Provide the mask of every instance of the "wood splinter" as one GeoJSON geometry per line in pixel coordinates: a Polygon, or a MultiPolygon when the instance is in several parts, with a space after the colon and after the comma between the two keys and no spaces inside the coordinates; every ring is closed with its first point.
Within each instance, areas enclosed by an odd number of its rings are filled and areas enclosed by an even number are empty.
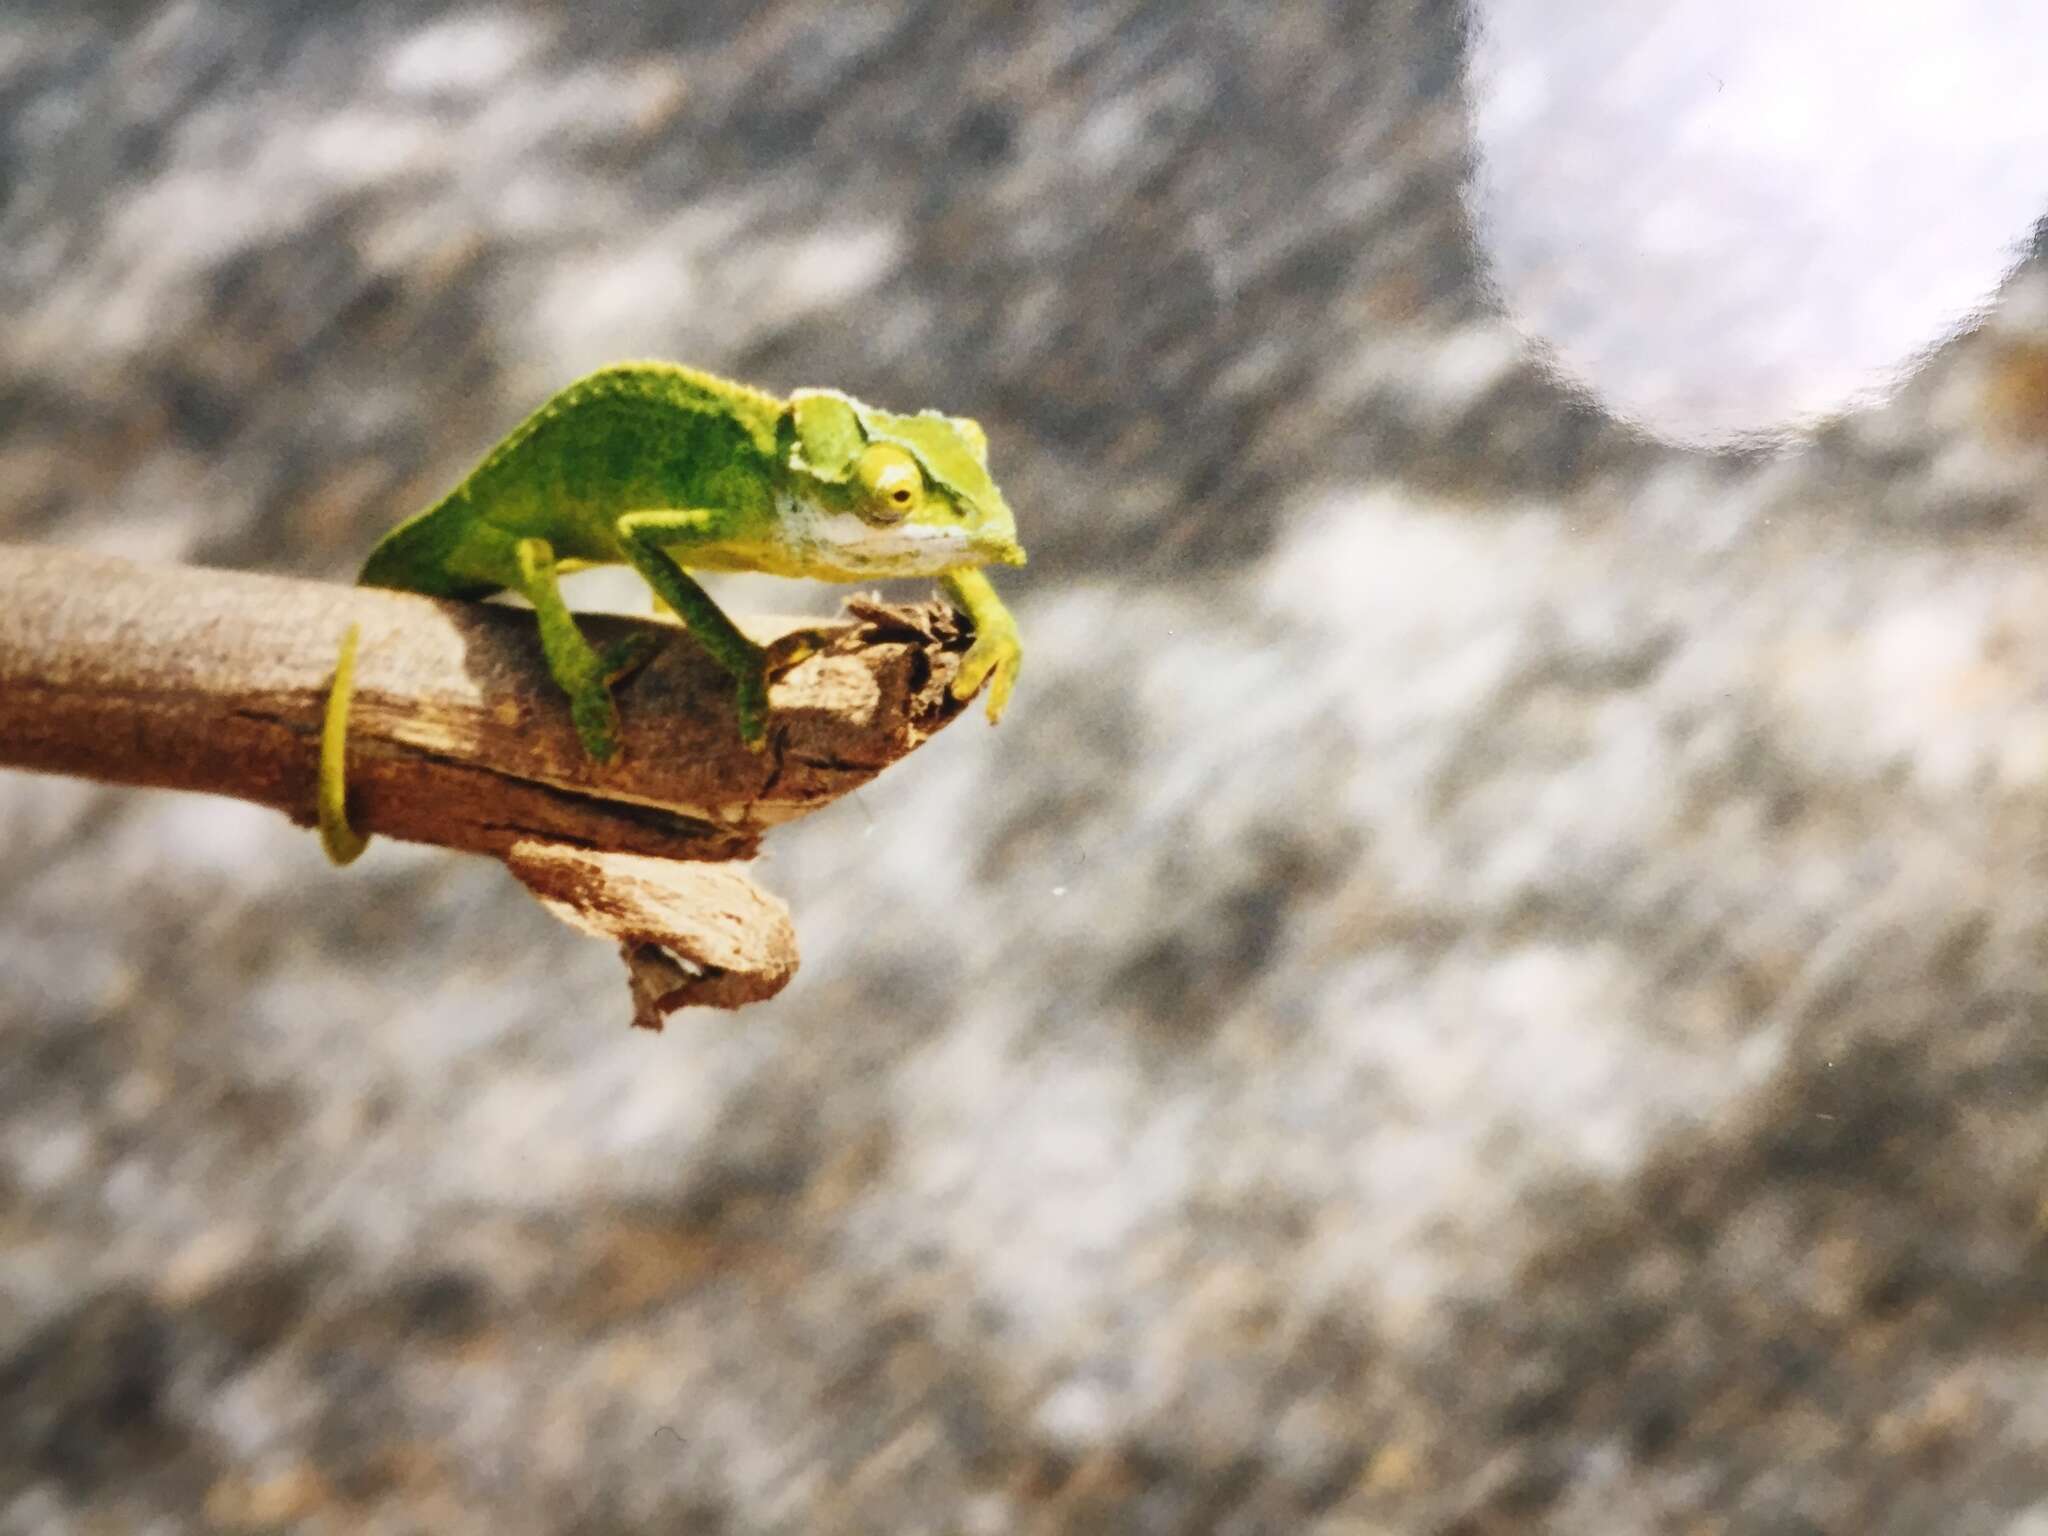
{"type": "Polygon", "coordinates": [[[350,815],[361,832],[496,856],[564,923],[618,943],[627,962],[635,1025],[658,1028],[663,1014],[688,1005],[734,1008],[775,994],[796,969],[796,948],[787,910],[727,863],[753,857],[765,830],[832,803],[920,745],[962,711],[949,689],[969,637],[951,607],[852,599],[834,622],[762,620],[744,627],[764,645],[799,628],[824,632],[826,643],[774,683],[767,749],[750,752],[738,738],[727,677],[678,627],[657,620],[591,616],[585,628],[599,645],[643,629],[666,641],[652,661],[618,686],[622,755],[606,766],[586,757],[542,658],[531,616],[515,608],[236,572],[153,566],[78,551],[0,545],[0,766],[236,797],[313,824],[320,719],[341,636],[351,622],[362,628],[349,742],[350,815]]]}

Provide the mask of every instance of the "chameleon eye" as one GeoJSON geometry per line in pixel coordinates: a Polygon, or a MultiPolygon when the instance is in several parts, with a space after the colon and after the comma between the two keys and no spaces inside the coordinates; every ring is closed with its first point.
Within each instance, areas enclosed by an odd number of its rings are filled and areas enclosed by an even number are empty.
{"type": "Polygon", "coordinates": [[[922,505],[924,494],[923,476],[913,456],[903,448],[890,443],[873,443],[861,453],[855,473],[862,492],[862,516],[875,523],[895,523],[911,515],[922,505]]]}

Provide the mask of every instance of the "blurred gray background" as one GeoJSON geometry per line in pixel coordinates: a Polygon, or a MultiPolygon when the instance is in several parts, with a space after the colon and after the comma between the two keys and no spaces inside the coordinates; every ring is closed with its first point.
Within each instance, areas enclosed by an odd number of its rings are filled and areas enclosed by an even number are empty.
{"type": "MultiPolygon", "coordinates": [[[[233,804],[0,775],[0,1531],[1231,1533],[2048,1534],[2048,271],[2030,258],[1980,329],[1942,346],[1896,394],[1779,455],[1661,447],[1544,376],[1498,309],[1466,216],[1465,26],[1451,3],[414,4],[9,2],[0,16],[0,537],[347,580],[381,529],[435,496],[554,386],[620,356],[671,356],[782,390],[809,383],[980,416],[1033,557],[1007,581],[1029,650],[1010,718],[963,721],[856,799],[776,836],[758,874],[795,908],[805,970],[774,1004],[629,1033],[612,952],[553,925],[496,865],[385,843],[344,873],[282,819],[233,804]]],[[[1616,344],[1685,295],[1617,286],[1592,317],[1616,344]]],[[[736,607],[830,606],[834,592],[748,579],[719,587],[736,607]]],[[[584,600],[645,604],[600,575],[584,600]]]]}

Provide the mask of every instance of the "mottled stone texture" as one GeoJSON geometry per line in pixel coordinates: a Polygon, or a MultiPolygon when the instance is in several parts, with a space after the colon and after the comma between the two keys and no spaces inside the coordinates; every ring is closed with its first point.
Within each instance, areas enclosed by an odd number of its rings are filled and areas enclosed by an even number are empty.
{"type": "MultiPolygon", "coordinates": [[[[11,2],[0,16],[0,536],[344,579],[381,528],[438,491],[548,389],[594,363],[641,354],[981,416],[1034,559],[1009,582],[1031,653],[1010,719],[963,722],[854,801],[776,835],[761,875],[795,911],[806,968],[774,1004],[628,1032],[608,948],[565,935],[495,865],[385,844],[342,874],[281,818],[223,803],[0,778],[0,1531],[1181,1533],[2042,1536],[2048,1495],[2048,280],[2025,268],[1982,333],[1945,346],[1894,400],[1785,457],[1683,454],[1628,435],[1543,378],[1491,311],[1461,210],[1460,18],[1450,4],[1058,3],[425,5],[11,2]]],[[[734,605],[787,610],[803,590],[733,580],[734,605]]]]}

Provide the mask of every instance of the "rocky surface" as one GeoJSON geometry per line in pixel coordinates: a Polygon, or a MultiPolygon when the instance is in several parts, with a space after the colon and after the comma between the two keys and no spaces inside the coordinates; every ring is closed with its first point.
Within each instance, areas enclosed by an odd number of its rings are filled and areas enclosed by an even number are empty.
{"type": "MultiPolygon", "coordinates": [[[[0,777],[0,1531],[1239,1533],[1554,1532],[2039,1536],[2048,1529],[2048,1016],[2048,274],[2028,266],[1981,332],[1942,349],[1897,398],[1778,458],[1657,448],[1546,381],[1490,308],[1461,212],[1460,19],[1450,5],[995,4],[400,7],[40,2],[0,17],[0,536],[345,579],[381,527],[437,492],[553,384],[618,355],[672,355],[783,388],[813,382],[980,415],[1034,555],[1013,591],[1031,661],[1010,720],[956,727],[860,798],[780,834],[760,874],[796,911],[806,968],[775,1004],[628,1032],[608,949],[566,936],[496,866],[388,845],[343,874],[283,820],[229,804],[0,777]]],[[[736,605],[821,600],[767,581],[732,581],[736,605]]]]}

